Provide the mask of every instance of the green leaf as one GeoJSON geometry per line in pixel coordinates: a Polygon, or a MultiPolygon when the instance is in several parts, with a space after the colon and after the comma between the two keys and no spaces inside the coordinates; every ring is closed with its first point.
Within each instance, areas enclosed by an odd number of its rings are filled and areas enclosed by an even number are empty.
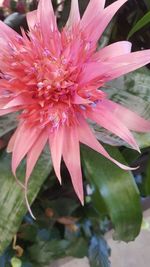
{"type": "Polygon", "coordinates": [[[110,267],[110,260],[109,262],[110,251],[108,246],[106,242],[103,237],[99,237],[93,236],[90,243],[89,252],[89,256],[90,266],[93,267],[110,267]]]}
{"type": "Polygon", "coordinates": [[[108,213],[107,208],[105,204],[104,200],[101,195],[98,189],[96,187],[94,191],[94,192],[91,197],[92,201],[94,205],[94,207],[98,212],[101,217],[104,216],[106,216],[108,213]]]}
{"type": "Polygon", "coordinates": [[[34,242],[36,239],[38,231],[38,228],[36,224],[22,224],[20,228],[19,229],[19,236],[22,240],[26,240],[34,242]]]}
{"type": "MultiPolygon", "coordinates": [[[[150,119],[150,70],[146,69],[147,68],[142,68],[142,69],[121,77],[110,82],[108,84],[103,90],[107,93],[110,99],[124,106],[138,114],[146,119],[150,119]]],[[[116,146],[129,146],[123,140],[95,124],[93,124],[94,130],[95,128],[97,138],[101,141],[108,144],[116,146]]],[[[138,144],[140,148],[144,148],[150,146],[150,133],[133,133],[138,144]]]]}
{"type": "Polygon", "coordinates": [[[144,191],[146,195],[146,196],[150,196],[150,157],[147,164],[145,179],[144,180],[144,191]]]}
{"type": "Polygon", "coordinates": [[[32,262],[38,264],[35,266],[44,266],[44,264],[48,264],[56,259],[61,258],[65,256],[65,251],[69,244],[69,241],[65,240],[60,240],[56,239],[58,240],[47,241],[49,242],[40,241],[29,248],[29,254],[32,261],[32,262]]]}
{"type": "Polygon", "coordinates": [[[150,23],[150,11],[146,13],[133,27],[130,31],[127,38],[128,39],[135,33],[139,30],[145,26],[150,23]]]}
{"type": "MultiPolygon", "coordinates": [[[[11,155],[4,153],[0,154],[0,168],[1,172],[0,181],[0,218],[1,216],[0,225],[0,253],[2,253],[7,246],[8,246],[19,227],[24,215],[26,214],[27,210],[24,197],[24,193],[18,184],[17,184],[15,179],[12,174],[11,169],[11,155]]],[[[28,194],[29,202],[32,203],[37,195],[39,191],[41,186],[47,177],[52,167],[49,154],[45,152],[40,158],[35,168],[31,177],[29,185],[28,194]]],[[[22,164],[19,170],[18,175],[19,179],[21,177],[23,178],[25,173],[24,168],[24,164],[22,164]]]]}
{"type": "Polygon", "coordinates": [[[15,128],[17,124],[16,118],[16,114],[10,114],[8,115],[10,116],[6,115],[2,117],[0,117],[0,137],[1,137],[9,132],[15,128]]]}
{"type": "Polygon", "coordinates": [[[71,241],[71,243],[66,250],[66,256],[70,256],[78,258],[82,258],[86,256],[88,251],[88,247],[87,240],[85,240],[85,239],[81,237],[77,237],[77,239],[76,237],[72,243],[71,241]]]}
{"type": "Polygon", "coordinates": [[[39,241],[28,249],[30,257],[33,263],[35,263],[39,266],[43,266],[45,264],[49,264],[53,261],[57,259],[69,256],[78,257],[76,258],[81,258],[87,255],[88,249],[87,239],[86,241],[83,237],[78,237],[71,241],[64,239],[54,239],[50,241],[39,241]]]}
{"type": "Polygon", "coordinates": [[[134,160],[137,160],[140,156],[139,152],[138,152],[135,150],[127,148],[125,148],[121,151],[124,158],[126,162],[130,165],[134,162],[136,161],[134,160]]]}
{"type": "MultiPolygon", "coordinates": [[[[82,149],[83,162],[84,166],[85,175],[90,181],[97,189],[102,197],[108,211],[108,214],[111,218],[113,224],[115,228],[115,238],[120,240],[127,241],[127,242],[135,239],[135,237],[139,234],[142,218],[141,208],[140,203],[140,198],[138,190],[131,172],[122,170],[117,166],[102,156],[98,153],[84,146],[82,149]]],[[[107,147],[108,152],[115,158],[119,161],[125,163],[124,160],[118,150],[114,148],[107,147]]]]}

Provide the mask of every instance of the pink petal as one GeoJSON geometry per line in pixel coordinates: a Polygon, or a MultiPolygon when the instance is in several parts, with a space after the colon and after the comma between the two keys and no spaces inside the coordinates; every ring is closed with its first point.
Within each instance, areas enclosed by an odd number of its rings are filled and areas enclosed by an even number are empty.
{"type": "Polygon", "coordinates": [[[14,146],[17,135],[20,128],[19,126],[11,137],[8,144],[7,148],[7,152],[10,153],[13,151],[14,146]]]}
{"type": "Polygon", "coordinates": [[[131,52],[131,48],[132,44],[130,42],[126,41],[119,41],[121,42],[117,42],[105,47],[101,49],[96,53],[93,55],[93,59],[97,61],[105,61],[114,57],[119,56],[125,54],[127,54],[131,52]]]}
{"type": "Polygon", "coordinates": [[[119,1],[115,1],[114,3],[110,5],[101,12],[97,12],[95,17],[91,21],[90,20],[88,25],[86,25],[86,28],[88,36],[89,41],[96,43],[100,37],[111,20],[114,16],[115,14],[119,9],[127,0],[117,0],[119,1]]]}
{"type": "Polygon", "coordinates": [[[28,188],[26,186],[25,191],[25,200],[27,208],[31,216],[34,220],[36,220],[35,216],[34,216],[30,207],[30,204],[28,199],[27,192],[28,188]]]}
{"type": "Polygon", "coordinates": [[[141,117],[137,114],[130,110],[122,106],[107,99],[104,99],[101,103],[102,106],[108,109],[109,109],[109,111],[125,125],[128,129],[139,132],[150,132],[150,121],[148,121],[141,117]]]}
{"type": "MultiPolygon", "coordinates": [[[[10,153],[13,151],[14,146],[17,135],[20,128],[21,127],[18,127],[10,139],[7,147],[7,152],[10,153]]],[[[15,176],[16,181],[18,185],[22,187],[24,189],[25,188],[23,184],[19,181],[19,179],[15,176]]]]}
{"type": "MultiPolygon", "coordinates": [[[[87,84],[93,80],[97,79],[100,80],[100,85],[103,84],[106,78],[105,77],[106,74],[110,68],[110,66],[109,66],[103,62],[89,62],[85,63],[81,73],[80,74],[79,78],[80,82],[80,86],[82,87],[82,84],[87,84]]],[[[112,66],[111,67],[112,69],[112,66]]]]}
{"type": "Polygon", "coordinates": [[[61,179],[60,168],[62,153],[64,139],[64,135],[63,128],[60,127],[59,129],[55,129],[57,130],[53,133],[49,135],[49,143],[51,154],[52,159],[55,172],[58,179],[61,184],[61,179]]]}
{"type": "Polygon", "coordinates": [[[38,21],[37,18],[37,12],[35,9],[34,11],[28,12],[26,15],[28,26],[30,30],[34,29],[35,26],[38,21]]]}
{"type": "Polygon", "coordinates": [[[0,116],[1,116],[14,112],[18,111],[23,107],[16,107],[18,108],[14,107],[16,108],[2,109],[0,109],[0,116]]]}
{"type": "Polygon", "coordinates": [[[109,64],[108,70],[106,76],[107,76],[106,80],[108,81],[116,78],[120,76],[135,70],[142,67],[150,62],[150,49],[146,50],[137,52],[130,53],[127,55],[123,55],[109,59],[111,60],[106,62],[109,64]]]}
{"type": "Polygon", "coordinates": [[[85,11],[81,20],[81,27],[84,27],[85,28],[89,23],[90,22],[99,14],[100,15],[102,10],[103,10],[105,4],[105,0],[90,0],[88,5],[85,11]]]}
{"type": "Polygon", "coordinates": [[[45,47],[48,49],[57,56],[61,55],[60,54],[61,47],[60,34],[57,27],[56,19],[53,8],[51,0],[40,0],[39,3],[37,13],[37,17],[40,24],[41,32],[42,34],[45,47]]]}
{"type": "Polygon", "coordinates": [[[36,141],[30,149],[30,150],[27,155],[27,165],[26,174],[25,183],[25,187],[27,187],[28,181],[31,174],[39,157],[40,157],[40,155],[45,146],[48,139],[48,136],[47,131],[44,130],[40,135],[36,141]]]}
{"type": "Polygon", "coordinates": [[[2,98],[0,95],[0,109],[2,109],[5,105],[6,104],[8,103],[11,98],[7,97],[9,98],[4,98],[2,94],[2,98]]]}
{"type": "Polygon", "coordinates": [[[135,149],[139,152],[139,148],[133,136],[126,126],[122,123],[122,121],[117,118],[113,113],[108,110],[109,109],[100,105],[92,111],[87,112],[88,119],[89,118],[94,121],[101,126],[118,136],[125,141],[135,149]]]}
{"type": "Polygon", "coordinates": [[[136,168],[131,168],[123,164],[122,164],[116,160],[111,157],[103,147],[97,140],[85,120],[80,118],[80,125],[81,125],[78,130],[79,134],[79,138],[80,142],[90,147],[94,150],[101,154],[108,159],[117,165],[121,168],[125,170],[131,170],[136,168]]]}
{"type": "Polygon", "coordinates": [[[74,189],[76,193],[82,204],[84,203],[83,191],[82,176],[81,169],[80,158],[79,139],[77,129],[76,127],[69,127],[65,129],[65,131],[63,149],[63,155],[64,161],[69,171],[74,189]]]}
{"type": "Polygon", "coordinates": [[[20,35],[18,34],[11,28],[1,21],[0,22],[0,35],[3,39],[4,37],[4,40],[9,40],[7,41],[15,39],[18,37],[20,38],[20,35]]]}
{"type": "Polygon", "coordinates": [[[15,177],[16,175],[16,170],[21,161],[24,157],[29,151],[32,146],[37,139],[40,133],[40,132],[38,129],[29,127],[29,125],[27,125],[24,123],[22,123],[22,124],[19,128],[15,141],[13,149],[12,160],[12,170],[15,177]]]}
{"type": "Polygon", "coordinates": [[[34,103],[36,102],[27,95],[26,95],[21,94],[19,95],[18,96],[14,98],[3,107],[3,109],[14,108],[12,107],[20,106],[29,105],[34,103]]]}
{"type": "Polygon", "coordinates": [[[72,103],[77,104],[87,104],[92,102],[88,99],[86,98],[83,98],[76,93],[75,94],[73,98],[72,103]]]}
{"type": "Polygon", "coordinates": [[[119,77],[125,74],[135,70],[149,63],[150,61],[150,49],[142,51],[136,52],[135,52],[114,57],[106,60],[108,61],[98,62],[93,62],[85,63],[83,70],[79,78],[80,78],[80,86],[83,84],[87,84],[88,82],[93,80],[94,82],[95,80],[101,85],[103,83],[119,77]]]}
{"type": "Polygon", "coordinates": [[[49,33],[52,32],[57,29],[56,18],[54,14],[54,12],[51,0],[40,0],[38,6],[37,13],[38,21],[40,22],[42,29],[42,33],[49,36],[49,33]]]}
{"type": "Polygon", "coordinates": [[[79,9],[78,0],[71,0],[71,8],[68,20],[66,26],[69,27],[74,26],[72,25],[77,25],[79,23],[80,19],[80,14],[79,9]]]}

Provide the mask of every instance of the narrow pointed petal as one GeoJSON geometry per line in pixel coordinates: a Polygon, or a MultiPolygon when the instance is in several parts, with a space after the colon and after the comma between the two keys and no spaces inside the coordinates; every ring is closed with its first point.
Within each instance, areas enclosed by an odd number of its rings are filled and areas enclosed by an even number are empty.
{"type": "Polygon", "coordinates": [[[63,149],[63,158],[66,165],[69,171],[74,189],[76,193],[82,204],[84,203],[83,191],[82,176],[81,170],[80,157],[79,140],[78,133],[76,128],[71,127],[67,129],[66,128],[65,135],[63,149]]]}
{"type": "Polygon", "coordinates": [[[131,170],[136,168],[131,168],[119,162],[110,156],[108,153],[104,148],[97,140],[94,135],[92,131],[84,119],[81,119],[80,121],[80,125],[81,125],[78,130],[79,134],[79,138],[80,142],[88,146],[94,150],[101,154],[105,157],[110,160],[121,168],[125,170],[131,170]]]}
{"type": "Polygon", "coordinates": [[[128,129],[139,132],[150,132],[150,121],[146,120],[145,119],[141,117],[137,114],[130,110],[125,107],[122,106],[118,104],[113,102],[113,101],[106,99],[104,99],[101,103],[102,106],[110,110],[111,113],[115,115],[115,117],[121,121],[128,129]]]}
{"type": "Polygon", "coordinates": [[[60,183],[61,183],[61,178],[60,169],[62,153],[63,147],[64,137],[64,133],[63,128],[59,128],[53,133],[49,135],[49,143],[51,154],[52,159],[55,172],[56,175],[60,183]]]}
{"type": "Polygon", "coordinates": [[[46,36],[47,33],[49,37],[49,34],[52,30],[52,32],[57,29],[56,20],[56,19],[53,8],[51,0],[40,0],[38,6],[37,13],[38,21],[39,21],[42,28],[42,33],[46,36]]]}
{"type": "Polygon", "coordinates": [[[104,31],[115,14],[119,9],[127,0],[118,0],[114,2],[114,3],[110,5],[101,12],[96,14],[95,18],[91,21],[90,21],[88,25],[87,24],[85,29],[83,25],[84,30],[87,30],[89,38],[88,36],[89,41],[94,42],[94,43],[98,41],[98,40],[101,36],[104,31]]]}
{"type": "Polygon", "coordinates": [[[150,62],[150,49],[146,50],[137,52],[130,53],[127,55],[123,55],[116,57],[110,59],[112,60],[106,62],[109,65],[108,70],[106,76],[107,77],[106,80],[107,81],[117,78],[125,74],[135,70],[142,67],[150,62]]]}
{"type": "Polygon", "coordinates": [[[82,84],[87,84],[93,80],[97,79],[100,80],[100,84],[105,82],[105,75],[107,75],[108,70],[111,70],[112,68],[112,64],[111,66],[107,64],[104,63],[106,62],[87,62],[89,63],[85,63],[81,73],[79,77],[80,81],[80,86],[82,86],[82,84]]]}
{"type": "MultiPolygon", "coordinates": [[[[7,148],[7,153],[11,153],[13,150],[15,142],[19,129],[19,126],[14,133],[9,141],[7,148]]],[[[22,187],[24,189],[25,188],[24,185],[24,183],[23,185],[15,175],[15,177],[16,181],[18,185],[22,187]]]]}
{"type": "Polygon", "coordinates": [[[111,58],[126,54],[130,53],[131,51],[132,44],[130,42],[126,41],[119,41],[121,42],[117,42],[103,48],[98,51],[98,52],[94,54],[93,59],[97,61],[105,61],[111,59],[111,58]]]}
{"type": "Polygon", "coordinates": [[[2,109],[0,109],[0,116],[6,115],[13,112],[19,111],[22,107],[18,107],[16,108],[15,106],[14,108],[2,109]]]}
{"type": "Polygon", "coordinates": [[[5,99],[2,94],[2,97],[0,94],[0,109],[2,109],[9,101],[10,100],[12,99],[9,97],[5,99]]]}
{"type": "Polygon", "coordinates": [[[88,5],[85,11],[81,20],[81,27],[86,27],[89,23],[90,21],[94,20],[94,19],[97,14],[101,14],[102,10],[104,9],[105,1],[106,0],[90,0],[88,5]]]}
{"type": "Polygon", "coordinates": [[[28,26],[30,30],[34,29],[35,26],[38,21],[37,16],[37,12],[35,9],[34,11],[28,12],[26,15],[28,26]]]}
{"type": "Polygon", "coordinates": [[[56,20],[56,16],[55,16],[51,0],[40,0],[39,3],[37,12],[37,16],[39,23],[41,31],[41,33],[44,45],[46,48],[47,49],[51,51],[55,56],[60,56],[61,46],[60,36],[60,32],[58,30],[56,20]]]}
{"type": "Polygon", "coordinates": [[[107,82],[137,69],[142,67],[150,62],[150,49],[142,51],[136,52],[135,52],[118,56],[117,57],[113,57],[106,61],[98,62],[92,62],[86,63],[83,70],[81,74],[80,82],[81,84],[85,84],[92,80],[96,80],[100,85],[101,86],[102,81],[107,82]]]}
{"type": "Polygon", "coordinates": [[[19,128],[15,141],[13,149],[12,160],[12,170],[15,177],[16,175],[16,170],[19,165],[21,161],[25,156],[28,152],[34,143],[37,139],[40,133],[36,128],[32,128],[28,126],[24,123],[19,127],[19,128]]]}
{"type": "Polygon", "coordinates": [[[76,25],[78,24],[80,20],[80,16],[79,7],[78,0],[71,0],[71,8],[68,20],[66,26],[68,27],[72,27],[70,26],[76,25]]]}
{"type": "Polygon", "coordinates": [[[11,137],[8,144],[7,148],[7,152],[10,153],[13,151],[14,146],[15,142],[19,129],[19,126],[11,137]]]}
{"type": "Polygon", "coordinates": [[[100,105],[99,106],[99,107],[94,109],[93,111],[87,112],[87,114],[88,118],[94,121],[102,127],[113,133],[118,136],[125,141],[132,147],[136,150],[139,151],[139,148],[132,134],[124,124],[111,112],[106,108],[100,105]]]}
{"type": "Polygon", "coordinates": [[[29,105],[35,103],[35,101],[28,96],[26,95],[21,94],[14,98],[3,107],[3,109],[14,108],[12,107],[20,106],[29,105]]]}
{"type": "Polygon", "coordinates": [[[5,40],[9,40],[13,41],[12,40],[17,38],[17,35],[20,39],[20,35],[18,34],[11,28],[1,21],[0,22],[0,36],[4,38],[5,40]]]}
{"type": "Polygon", "coordinates": [[[39,157],[40,157],[40,155],[45,146],[48,139],[48,135],[47,131],[44,130],[40,135],[36,141],[30,149],[30,150],[27,155],[27,165],[25,181],[25,187],[27,187],[28,181],[31,174],[39,157]]]}
{"type": "Polygon", "coordinates": [[[28,189],[26,186],[25,191],[25,200],[27,208],[31,216],[35,221],[36,219],[33,213],[32,212],[29,202],[27,194],[27,189],[28,189]]]}

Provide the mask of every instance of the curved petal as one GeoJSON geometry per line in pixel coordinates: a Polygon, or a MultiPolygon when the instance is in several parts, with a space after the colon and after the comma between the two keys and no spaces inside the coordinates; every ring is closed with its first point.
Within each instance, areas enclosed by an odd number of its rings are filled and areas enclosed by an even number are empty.
{"type": "MultiPolygon", "coordinates": [[[[10,139],[7,147],[7,153],[11,153],[13,150],[15,142],[18,132],[20,128],[21,127],[18,127],[10,139]]],[[[24,189],[25,188],[23,184],[19,181],[19,179],[15,176],[16,181],[18,185],[22,187],[24,189]]]]}
{"type": "Polygon", "coordinates": [[[16,175],[16,170],[21,161],[24,157],[29,151],[32,146],[39,136],[40,132],[36,127],[32,128],[28,126],[27,127],[25,123],[22,123],[19,127],[15,141],[13,149],[12,158],[12,170],[15,177],[16,175]]]}
{"type": "Polygon", "coordinates": [[[82,204],[84,203],[83,190],[82,175],[81,171],[80,156],[79,141],[78,132],[76,127],[69,127],[65,129],[64,137],[63,152],[63,158],[66,165],[69,171],[74,189],[78,197],[82,204]]]}
{"type": "Polygon", "coordinates": [[[0,36],[4,38],[4,42],[5,40],[9,40],[12,39],[10,40],[17,38],[17,35],[20,39],[20,35],[18,34],[11,28],[1,21],[0,22],[0,36]]]}
{"type": "Polygon", "coordinates": [[[105,1],[106,0],[90,0],[88,5],[85,11],[81,20],[81,27],[86,27],[89,23],[90,21],[94,20],[94,19],[98,13],[100,15],[102,10],[104,9],[105,1]]]}
{"type": "Polygon", "coordinates": [[[10,153],[13,151],[14,146],[17,135],[20,128],[21,127],[18,127],[11,137],[8,144],[7,148],[7,152],[10,153]]]}
{"type": "Polygon", "coordinates": [[[136,150],[139,151],[139,148],[133,136],[126,126],[123,124],[121,120],[117,119],[117,117],[105,107],[104,107],[100,105],[92,111],[92,109],[89,111],[87,111],[87,117],[92,120],[94,121],[102,127],[113,133],[118,136],[125,141],[132,147],[136,150]]]}
{"type": "Polygon", "coordinates": [[[35,103],[36,102],[27,95],[19,94],[21,95],[19,95],[6,104],[3,108],[4,109],[12,108],[17,106],[21,106],[28,105],[35,103]]]}
{"type": "Polygon", "coordinates": [[[68,20],[66,26],[68,27],[72,27],[70,26],[76,25],[78,24],[80,20],[80,16],[79,7],[78,0],[71,0],[71,8],[68,20]]]}
{"type": "Polygon", "coordinates": [[[108,81],[114,79],[123,75],[130,72],[142,67],[150,62],[150,49],[147,50],[130,53],[126,55],[121,55],[117,57],[111,58],[110,61],[107,61],[108,66],[107,75],[106,73],[107,77],[106,80],[108,81]]]}
{"type": "Polygon", "coordinates": [[[40,157],[40,155],[45,146],[48,139],[48,135],[47,131],[44,130],[37,139],[36,141],[30,149],[30,150],[27,155],[27,165],[26,172],[25,183],[25,187],[27,187],[28,181],[31,174],[39,157],[40,157]]]}
{"type": "Polygon", "coordinates": [[[21,105],[20,107],[17,107],[5,109],[0,109],[0,116],[2,116],[13,112],[20,111],[18,110],[22,109],[21,105]]]}
{"type": "Polygon", "coordinates": [[[37,18],[37,10],[33,10],[35,11],[28,12],[26,15],[28,26],[30,30],[34,29],[34,27],[38,21],[37,18]]]}
{"type": "Polygon", "coordinates": [[[52,32],[57,29],[56,20],[56,19],[53,8],[51,0],[40,0],[38,5],[37,14],[38,20],[40,23],[42,30],[43,34],[44,32],[46,37],[47,33],[49,37],[49,32],[52,31],[52,32]]]}
{"type": "Polygon", "coordinates": [[[131,50],[132,44],[130,42],[126,41],[120,41],[115,43],[114,43],[101,49],[96,53],[94,54],[93,59],[97,61],[104,61],[112,58],[118,56],[125,54],[127,54],[131,52],[131,50]]]}
{"type": "Polygon", "coordinates": [[[50,134],[49,137],[49,143],[51,154],[52,159],[55,172],[58,179],[61,184],[61,180],[60,167],[62,154],[64,138],[64,133],[63,128],[58,128],[60,129],[56,129],[56,131],[50,134]]]}
{"type": "Polygon", "coordinates": [[[81,73],[79,77],[80,83],[81,88],[83,84],[87,84],[88,86],[88,82],[90,82],[96,79],[100,81],[100,87],[105,81],[108,70],[112,69],[112,65],[105,64],[105,62],[89,62],[85,63],[81,73]]]}
{"type": "Polygon", "coordinates": [[[80,124],[83,126],[80,126],[78,130],[79,134],[79,138],[80,142],[88,146],[94,150],[101,154],[108,159],[117,165],[121,168],[125,170],[131,170],[136,168],[131,168],[119,162],[110,156],[108,153],[104,148],[97,140],[94,135],[92,131],[84,119],[80,119],[80,124]]]}
{"type": "Polygon", "coordinates": [[[119,77],[125,74],[135,70],[142,67],[150,62],[150,49],[147,50],[141,51],[140,51],[122,55],[108,59],[106,60],[108,61],[99,62],[101,61],[95,62],[90,62],[85,64],[83,70],[81,74],[80,79],[81,84],[87,83],[91,81],[97,81],[97,85],[99,83],[100,87],[102,83],[106,82],[119,77]]]}
{"type": "Polygon", "coordinates": [[[83,29],[87,31],[87,34],[89,41],[96,43],[100,37],[111,20],[115,14],[119,9],[127,0],[117,0],[112,4],[110,5],[101,12],[95,14],[97,15],[91,20],[90,20],[88,25],[84,25],[83,23],[83,29]]]}
{"type": "Polygon", "coordinates": [[[101,103],[101,105],[105,107],[110,110],[111,113],[115,115],[128,129],[139,132],[150,132],[150,121],[146,120],[145,119],[141,117],[137,114],[130,110],[125,107],[113,102],[113,101],[106,99],[104,99],[101,103]]]}
{"type": "Polygon", "coordinates": [[[50,49],[50,51],[54,53],[57,56],[61,55],[60,54],[61,47],[60,34],[57,27],[56,19],[53,8],[51,0],[40,0],[39,3],[37,11],[37,16],[39,23],[40,28],[41,30],[41,34],[43,38],[44,46],[45,44],[46,49],[50,49]]]}
{"type": "MultiPolygon", "coordinates": [[[[2,94],[0,96],[0,109],[4,109],[3,108],[8,102],[12,100],[12,97],[8,96],[9,97],[5,97],[5,96],[2,91],[2,94]]],[[[1,88],[1,84],[0,86],[1,88]]]]}

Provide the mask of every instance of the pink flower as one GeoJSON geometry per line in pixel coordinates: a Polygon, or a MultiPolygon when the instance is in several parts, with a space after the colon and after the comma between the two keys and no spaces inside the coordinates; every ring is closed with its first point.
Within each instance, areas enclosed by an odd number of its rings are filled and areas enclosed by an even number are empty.
{"type": "Polygon", "coordinates": [[[1,50],[0,59],[1,72],[0,89],[0,116],[11,112],[20,111],[18,128],[10,140],[7,151],[12,152],[12,171],[16,176],[16,169],[22,160],[26,155],[27,161],[25,184],[26,189],[32,171],[39,157],[47,142],[49,143],[54,169],[59,180],[61,183],[60,165],[62,156],[69,171],[75,191],[83,204],[83,192],[79,142],[84,144],[97,151],[120,167],[126,170],[130,168],[114,160],[96,139],[93,131],[88,124],[88,120],[91,120],[115,134],[125,141],[134,149],[139,150],[138,146],[130,130],[141,132],[150,132],[150,123],[131,111],[109,100],[106,93],[99,89],[107,82],[129,72],[141,67],[150,62],[150,50],[131,53],[131,44],[126,41],[118,42],[101,49],[97,52],[97,42],[110,21],[117,11],[127,0],[118,0],[111,5],[104,9],[105,0],[91,0],[82,18],[80,16],[78,4],[78,0],[72,0],[71,9],[69,17],[66,25],[60,33],[57,27],[56,20],[50,0],[39,0],[38,10],[27,14],[27,19],[29,27],[29,33],[26,35],[22,30],[22,37],[0,21],[1,50]]]}
{"type": "Polygon", "coordinates": [[[10,6],[10,0],[3,0],[5,1],[0,1],[2,2],[1,5],[2,7],[9,8],[10,6]]]}

